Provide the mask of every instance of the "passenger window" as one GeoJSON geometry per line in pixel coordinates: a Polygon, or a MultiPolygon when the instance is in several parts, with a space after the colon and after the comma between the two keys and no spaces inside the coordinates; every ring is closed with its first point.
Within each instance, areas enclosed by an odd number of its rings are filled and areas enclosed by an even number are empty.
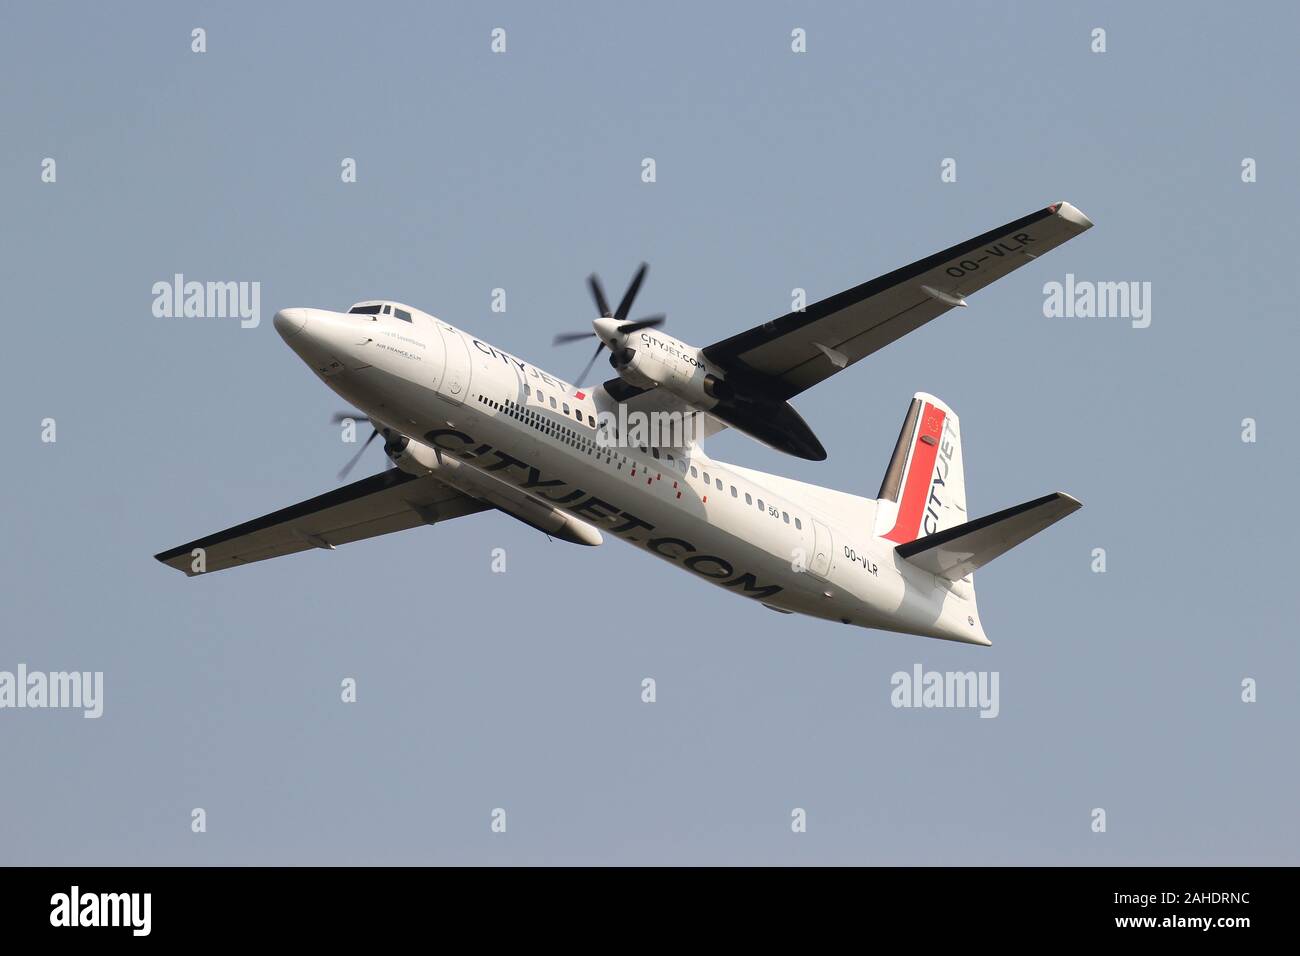
{"type": "Polygon", "coordinates": [[[692,477],[698,477],[698,472],[695,466],[691,465],[689,470],[692,477]]]}
{"type": "Polygon", "coordinates": [[[651,448],[651,452],[654,458],[657,460],[661,457],[657,448],[651,448]]]}
{"type": "Polygon", "coordinates": [[[734,498],[738,497],[738,490],[733,484],[730,488],[731,496],[734,498]]]}
{"type": "Polygon", "coordinates": [[[723,490],[723,483],[721,478],[715,479],[715,483],[717,490],[723,490]]]}
{"type": "Polygon", "coordinates": [[[790,518],[788,513],[783,511],[782,516],[784,523],[789,524],[790,522],[790,518]]]}
{"type": "Polygon", "coordinates": [[[801,530],[802,527],[800,519],[797,516],[794,520],[795,528],[801,530]]]}
{"type": "Polygon", "coordinates": [[[563,413],[567,416],[570,411],[569,407],[567,403],[563,403],[562,407],[563,409],[563,413]]]}
{"type": "Polygon", "coordinates": [[[549,400],[550,407],[553,409],[557,407],[557,400],[552,396],[549,400]]]}
{"type": "Polygon", "coordinates": [[[593,416],[588,415],[588,423],[590,427],[595,428],[596,426],[596,422],[593,416]]]}
{"type": "Polygon", "coordinates": [[[747,492],[745,495],[745,500],[747,505],[753,505],[753,500],[751,494],[747,492]]]}
{"type": "Polygon", "coordinates": [[[762,511],[766,510],[763,503],[762,499],[757,499],[757,506],[758,510],[762,511]]]}
{"type": "Polygon", "coordinates": [[[703,474],[703,480],[706,485],[710,483],[711,480],[709,475],[706,471],[703,474]]]}

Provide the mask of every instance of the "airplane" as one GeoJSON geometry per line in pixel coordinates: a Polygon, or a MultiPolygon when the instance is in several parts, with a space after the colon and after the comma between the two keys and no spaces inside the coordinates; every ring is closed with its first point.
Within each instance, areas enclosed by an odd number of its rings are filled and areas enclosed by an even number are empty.
{"type": "Polygon", "coordinates": [[[285,308],[272,321],[282,339],[328,387],[358,410],[334,416],[371,424],[371,432],[339,480],[377,437],[390,462],[387,470],[253,520],[159,553],[156,560],[193,576],[313,549],[331,549],[360,540],[495,509],[562,541],[596,547],[607,532],[707,582],[775,610],[867,628],[989,646],[974,594],[973,571],[1081,507],[1080,501],[1059,491],[973,520],[967,514],[960,422],[951,407],[925,391],[914,394],[876,497],[868,498],[712,459],[701,444],[728,426],[789,455],[821,461],[827,452],[789,400],[953,308],[966,306],[966,297],[1092,227],[1092,221],[1070,203],[1058,202],[909,265],[701,349],[662,333],[663,315],[632,321],[629,312],[647,272],[644,263],[614,309],[595,275],[588,280],[599,313],[590,332],[557,335],[556,344],[594,338],[597,346],[579,382],[604,350],[616,375],[598,386],[576,386],[418,309],[390,300],[359,301],[344,313],[312,308],[285,308]]]}

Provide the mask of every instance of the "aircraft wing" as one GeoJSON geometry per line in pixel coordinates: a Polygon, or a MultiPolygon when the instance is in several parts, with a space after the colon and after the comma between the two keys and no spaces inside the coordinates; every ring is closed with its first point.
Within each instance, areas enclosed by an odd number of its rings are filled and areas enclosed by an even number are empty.
{"type": "MultiPolygon", "coordinates": [[[[743,383],[769,401],[784,402],[952,309],[965,304],[964,298],[1092,227],[1092,221],[1070,204],[1061,201],[887,274],[703,348],[705,356],[727,373],[728,380],[743,383]]],[[[630,401],[646,392],[615,378],[603,386],[616,401],[630,401]]],[[[650,392],[663,393],[658,402],[674,403],[662,388],[650,392]]]]}
{"type": "Polygon", "coordinates": [[[725,369],[752,375],[767,386],[773,399],[787,400],[965,302],[964,298],[1092,227],[1091,221],[1074,206],[1061,201],[909,265],[714,344],[703,349],[708,359],[725,369]]]}
{"type": "Polygon", "coordinates": [[[388,470],[291,506],[155,555],[160,562],[194,576],[194,549],[204,549],[205,573],[316,548],[330,549],[351,542],[487,510],[493,506],[465,494],[430,476],[417,477],[398,470],[388,470]]]}

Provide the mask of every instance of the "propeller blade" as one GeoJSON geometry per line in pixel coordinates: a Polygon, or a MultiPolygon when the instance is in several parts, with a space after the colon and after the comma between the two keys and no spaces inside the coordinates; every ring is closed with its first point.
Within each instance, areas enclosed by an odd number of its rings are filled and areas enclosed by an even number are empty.
{"type": "Polygon", "coordinates": [[[586,377],[593,367],[600,354],[601,350],[605,348],[604,342],[600,342],[588,363],[576,380],[576,387],[580,387],[586,377]]]}
{"type": "Polygon", "coordinates": [[[612,317],[612,313],[610,309],[601,284],[599,278],[593,273],[588,277],[588,282],[599,312],[601,317],[612,317]]]}
{"type": "Polygon", "coordinates": [[[346,412],[336,412],[331,417],[331,421],[335,424],[339,424],[346,420],[361,421],[368,421],[368,417],[358,412],[344,411],[346,412]]]}
{"type": "MultiPolygon", "coordinates": [[[[651,316],[629,323],[625,322],[648,270],[648,266],[644,261],[636,271],[616,310],[611,311],[602,285],[595,272],[588,277],[588,284],[601,317],[617,319],[621,324],[618,331],[625,334],[660,325],[666,320],[664,315],[651,316]]],[[[553,345],[559,345],[599,336],[592,332],[557,333],[553,339],[553,345]]],[[[595,351],[576,381],[580,384],[591,371],[602,350],[606,347],[604,341],[599,341],[595,351]]]]}
{"type": "Polygon", "coordinates": [[[626,320],[628,313],[648,270],[648,264],[643,262],[638,269],[623,298],[613,316],[621,322],[626,320]]]}
{"type": "Polygon", "coordinates": [[[560,345],[597,336],[594,332],[571,332],[569,333],[561,333],[554,336],[553,341],[553,345],[560,345]]]}
{"type": "Polygon", "coordinates": [[[643,329],[656,327],[663,324],[666,320],[666,316],[662,314],[658,314],[624,324],[618,327],[618,331],[623,334],[630,334],[643,329]]]}
{"type": "Polygon", "coordinates": [[[370,444],[379,434],[378,430],[372,429],[371,434],[350,461],[342,468],[338,474],[338,478],[341,482],[346,477],[359,461],[366,449],[370,444]]]}

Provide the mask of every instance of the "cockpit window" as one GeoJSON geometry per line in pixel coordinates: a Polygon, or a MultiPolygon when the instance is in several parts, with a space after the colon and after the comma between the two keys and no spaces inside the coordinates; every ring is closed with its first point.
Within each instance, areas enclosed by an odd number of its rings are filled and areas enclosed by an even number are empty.
{"type": "Polygon", "coordinates": [[[370,315],[391,315],[403,321],[414,324],[411,312],[405,309],[394,306],[390,303],[381,303],[368,305],[356,305],[349,310],[349,314],[370,315]]]}

